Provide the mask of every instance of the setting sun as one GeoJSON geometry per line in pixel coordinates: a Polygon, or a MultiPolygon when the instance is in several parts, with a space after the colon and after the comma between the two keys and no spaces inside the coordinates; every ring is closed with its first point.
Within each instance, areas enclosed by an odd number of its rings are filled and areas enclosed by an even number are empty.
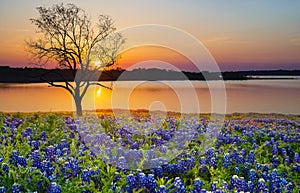
{"type": "Polygon", "coordinates": [[[97,96],[100,96],[101,94],[101,88],[98,88],[97,92],[96,93],[97,96]]]}
{"type": "Polygon", "coordinates": [[[99,61],[95,61],[94,65],[95,63],[95,67],[96,65],[97,67],[101,65],[101,62],[99,61]]]}

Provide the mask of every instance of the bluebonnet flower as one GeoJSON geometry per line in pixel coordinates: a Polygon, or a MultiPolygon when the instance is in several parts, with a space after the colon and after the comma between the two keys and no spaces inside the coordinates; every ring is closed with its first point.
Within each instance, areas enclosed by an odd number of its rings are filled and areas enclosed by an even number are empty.
{"type": "Polygon", "coordinates": [[[280,189],[280,187],[281,179],[277,169],[274,169],[270,175],[270,186],[271,190],[270,188],[271,191],[278,188],[280,189]]]}
{"type": "Polygon", "coordinates": [[[140,187],[145,187],[147,183],[147,177],[144,173],[140,171],[140,172],[137,173],[137,182],[140,187]]]}
{"type": "Polygon", "coordinates": [[[33,146],[33,151],[36,150],[38,150],[40,146],[40,141],[31,141],[31,144],[29,145],[33,146]]]}
{"type": "Polygon", "coordinates": [[[300,158],[299,153],[296,152],[294,155],[293,163],[294,162],[295,163],[299,163],[300,158]]]}
{"type": "Polygon", "coordinates": [[[17,161],[20,166],[26,167],[27,163],[26,158],[25,158],[22,156],[18,156],[17,161]]]}
{"type": "Polygon", "coordinates": [[[248,181],[247,185],[249,193],[250,192],[254,192],[255,186],[255,185],[252,181],[248,181]]]}
{"type": "Polygon", "coordinates": [[[22,134],[24,138],[28,137],[32,137],[32,129],[30,128],[26,128],[22,133],[22,134]]]}
{"type": "Polygon", "coordinates": [[[95,170],[92,168],[89,169],[90,176],[94,176],[95,174],[95,170]]]}
{"type": "Polygon", "coordinates": [[[59,147],[60,149],[69,148],[69,145],[66,139],[62,139],[60,144],[59,147]]]}
{"type": "Polygon", "coordinates": [[[234,167],[234,170],[236,174],[239,174],[240,172],[240,168],[238,167],[234,167]]]}
{"type": "Polygon", "coordinates": [[[20,193],[21,191],[21,186],[18,184],[13,184],[10,190],[11,192],[12,193],[20,193]]]}
{"type": "Polygon", "coordinates": [[[42,173],[46,176],[47,176],[47,177],[52,175],[54,171],[54,167],[53,169],[52,164],[49,160],[43,160],[40,165],[40,169],[42,173]]]}
{"type": "Polygon", "coordinates": [[[258,147],[259,146],[255,143],[253,143],[252,147],[254,148],[252,149],[257,149],[258,147]]]}
{"type": "Polygon", "coordinates": [[[239,181],[239,177],[237,175],[233,175],[231,179],[230,185],[230,189],[233,189],[237,187],[239,182],[237,181],[239,181]]]}
{"type": "Polygon", "coordinates": [[[292,192],[294,188],[294,186],[291,182],[289,183],[288,184],[286,187],[287,192],[292,192]]]}
{"type": "Polygon", "coordinates": [[[257,179],[257,174],[255,170],[253,169],[251,169],[248,174],[248,177],[250,181],[255,182],[257,179]]]}
{"type": "Polygon", "coordinates": [[[7,191],[7,189],[3,186],[1,187],[0,188],[0,193],[6,193],[7,191]]]}
{"type": "MultiPolygon", "coordinates": [[[[114,183],[118,182],[121,178],[121,176],[119,172],[115,172],[114,175],[113,183],[114,183]]],[[[100,173],[99,172],[99,174],[100,174],[100,173]]]]}
{"type": "Polygon", "coordinates": [[[208,167],[206,166],[208,165],[202,165],[200,168],[200,173],[208,173],[209,171],[208,167]]]}
{"type": "Polygon", "coordinates": [[[232,163],[230,159],[230,154],[229,153],[225,153],[222,161],[222,165],[226,168],[228,168],[232,163]]]}
{"type": "Polygon", "coordinates": [[[69,148],[63,148],[61,152],[63,156],[69,155],[71,152],[69,148]]]}
{"type": "Polygon", "coordinates": [[[236,158],[236,162],[239,164],[243,164],[245,161],[243,156],[242,155],[238,155],[236,158]]]}
{"type": "Polygon", "coordinates": [[[262,178],[261,177],[258,181],[257,187],[257,191],[260,192],[260,191],[264,191],[268,188],[267,187],[265,180],[262,178]]]}
{"type": "Polygon", "coordinates": [[[208,159],[212,158],[216,150],[213,148],[208,149],[206,152],[206,156],[207,154],[208,159]]]}
{"type": "Polygon", "coordinates": [[[89,170],[85,169],[82,171],[81,177],[82,181],[90,183],[91,178],[91,174],[90,174],[89,170]]]}
{"type": "Polygon", "coordinates": [[[214,181],[210,186],[210,190],[212,191],[216,191],[217,187],[216,188],[216,183],[214,181]]]}
{"type": "Polygon", "coordinates": [[[170,191],[167,191],[166,187],[164,185],[160,185],[159,189],[158,189],[157,193],[167,193],[170,191]]]}
{"type": "Polygon", "coordinates": [[[177,176],[174,180],[174,186],[176,190],[175,192],[178,193],[185,193],[186,191],[186,189],[184,185],[182,180],[178,177],[177,176]]]}
{"type": "Polygon", "coordinates": [[[49,187],[47,191],[47,193],[61,193],[62,191],[59,185],[58,185],[54,182],[52,182],[49,187]]]}
{"type": "Polygon", "coordinates": [[[285,148],[282,148],[281,151],[281,155],[283,158],[287,156],[287,152],[285,148]]]}
{"type": "Polygon", "coordinates": [[[226,183],[228,182],[224,182],[222,186],[222,189],[226,191],[229,191],[229,187],[230,188],[228,184],[226,183]]]}
{"type": "Polygon", "coordinates": [[[277,144],[274,144],[272,147],[272,154],[274,155],[278,155],[278,149],[277,144]]]}
{"type": "Polygon", "coordinates": [[[275,168],[280,164],[280,160],[275,154],[272,158],[272,164],[273,168],[275,168]]]}
{"type": "Polygon", "coordinates": [[[155,189],[157,185],[156,181],[153,174],[148,174],[148,177],[146,187],[151,193],[156,191],[155,190],[155,189]]]}
{"type": "Polygon", "coordinates": [[[200,165],[202,165],[207,164],[207,160],[203,155],[200,159],[200,165]]]}
{"type": "Polygon", "coordinates": [[[9,166],[5,163],[2,163],[2,169],[7,175],[9,171],[9,166]]]}
{"type": "Polygon", "coordinates": [[[128,170],[129,168],[129,166],[125,157],[121,156],[123,157],[119,157],[117,161],[116,166],[120,169],[124,170],[128,170]]]}
{"type": "Polygon", "coordinates": [[[124,149],[119,147],[117,151],[117,157],[124,157],[125,155],[125,151],[123,150],[124,149]]]}
{"type": "Polygon", "coordinates": [[[290,160],[289,156],[286,156],[284,159],[284,163],[288,166],[290,166],[290,160]]]}
{"type": "Polygon", "coordinates": [[[14,166],[17,166],[19,154],[17,151],[13,151],[10,157],[10,162],[9,160],[10,164],[16,165],[14,166]]]}
{"type": "Polygon", "coordinates": [[[269,165],[268,164],[264,164],[263,166],[262,164],[262,171],[267,172],[268,174],[270,167],[269,169],[269,165]]]}
{"type": "Polygon", "coordinates": [[[196,180],[195,178],[194,185],[194,190],[193,188],[194,192],[198,192],[199,190],[199,193],[202,188],[203,183],[198,177],[196,180]]]}
{"type": "Polygon", "coordinates": [[[79,164],[77,160],[72,157],[70,157],[69,156],[68,161],[65,162],[63,166],[62,170],[61,170],[65,178],[77,177],[80,171],[79,165],[77,164],[79,164]]]}
{"type": "Polygon", "coordinates": [[[52,161],[54,161],[56,153],[55,147],[51,145],[47,147],[46,148],[45,153],[45,157],[52,161]]]}
{"type": "Polygon", "coordinates": [[[4,160],[2,156],[0,154],[0,162],[2,162],[4,160]]]}
{"type": "Polygon", "coordinates": [[[157,166],[159,167],[154,168],[154,172],[155,176],[159,177],[159,178],[163,177],[163,168],[161,166],[157,166]]]}
{"type": "Polygon", "coordinates": [[[251,150],[248,154],[248,161],[247,159],[248,163],[253,164],[254,164],[255,159],[255,155],[253,150],[251,150]]]}
{"type": "Polygon", "coordinates": [[[238,155],[237,151],[238,150],[234,149],[231,155],[231,159],[235,161],[238,155]]]}
{"type": "Polygon", "coordinates": [[[138,186],[136,176],[134,174],[130,174],[126,176],[126,180],[130,188],[130,189],[134,189],[138,187],[136,186],[138,186]]]}
{"type": "Polygon", "coordinates": [[[243,148],[240,152],[240,154],[244,157],[246,157],[247,151],[244,149],[243,148]]]}
{"type": "Polygon", "coordinates": [[[300,175],[300,164],[296,163],[292,168],[292,171],[295,172],[299,173],[300,175]]]}
{"type": "Polygon", "coordinates": [[[64,177],[67,178],[71,178],[73,175],[72,166],[68,161],[64,163],[62,170],[61,170],[64,177]]]}
{"type": "Polygon", "coordinates": [[[45,141],[47,137],[47,135],[45,131],[42,131],[40,135],[40,139],[43,141],[45,141]]]}
{"type": "Polygon", "coordinates": [[[240,177],[238,180],[238,184],[237,189],[239,192],[244,191],[246,192],[247,190],[247,184],[244,178],[245,177],[240,177]]]}

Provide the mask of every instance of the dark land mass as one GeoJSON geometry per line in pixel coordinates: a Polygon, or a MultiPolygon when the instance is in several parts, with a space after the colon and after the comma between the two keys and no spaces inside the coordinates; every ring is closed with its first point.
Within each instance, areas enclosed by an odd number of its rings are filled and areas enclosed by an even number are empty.
{"type": "MultiPolygon", "coordinates": [[[[283,79],[275,76],[285,76],[284,79],[293,79],[293,76],[300,76],[300,70],[273,70],[269,71],[265,70],[255,71],[242,71],[222,72],[221,74],[216,72],[209,72],[205,71],[201,72],[181,72],[158,69],[152,68],[154,69],[136,69],[131,71],[127,71],[122,69],[116,69],[108,71],[101,72],[99,71],[89,72],[89,79],[95,81],[114,81],[118,80],[123,81],[148,80],[152,81],[161,80],[198,80],[202,81],[207,80],[238,80],[261,79],[283,79]],[[268,76],[268,78],[264,78],[256,77],[254,76],[268,76]]],[[[67,69],[55,69],[33,68],[12,68],[5,66],[0,66],[0,83],[30,83],[51,82],[55,82],[74,81],[77,72],[67,69]]]]}

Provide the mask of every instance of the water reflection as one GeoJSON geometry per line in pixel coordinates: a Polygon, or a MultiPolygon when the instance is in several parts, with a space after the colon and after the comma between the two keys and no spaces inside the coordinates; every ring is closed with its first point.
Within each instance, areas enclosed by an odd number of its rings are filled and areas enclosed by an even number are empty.
{"type": "MultiPolygon", "coordinates": [[[[183,102],[186,109],[190,112],[195,112],[198,108],[198,104],[201,112],[211,112],[211,96],[208,86],[205,82],[197,81],[193,81],[192,86],[187,87],[185,83],[180,81],[156,82],[147,82],[139,85],[132,90],[127,104],[126,93],[131,86],[133,82],[127,81],[118,86],[118,90],[112,91],[102,88],[90,88],[83,102],[83,107],[87,110],[96,108],[99,109],[109,109],[113,107],[118,108],[142,109],[154,108],[154,110],[160,110],[165,109],[169,111],[181,111],[183,102]],[[195,89],[197,95],[198,101],[190,100],[191,96],[188,94],[191,89],[195,89]],[[182,93],[187,93],[185,97],[185,102],[179,101],[182,100],[174,90],[174,88],[179,89],[182,93]],[[114,97],[112,102],[113,92],[119,92],[114,97]]],[[[227,113],[240,112],[252,112],[300,114],[300,80],[254,80],[250,81],[225,81],[226,91],[227,113]]],[[[55,111],[69,111],[73,110],[73,104],[71,95],[63,89],[59,88],[50,87],[46,84],[0,84],[0,111],[9,112],[55,111]]],[[[219,83],[215,81],[210,89],[219,89],[219,83]]]]}

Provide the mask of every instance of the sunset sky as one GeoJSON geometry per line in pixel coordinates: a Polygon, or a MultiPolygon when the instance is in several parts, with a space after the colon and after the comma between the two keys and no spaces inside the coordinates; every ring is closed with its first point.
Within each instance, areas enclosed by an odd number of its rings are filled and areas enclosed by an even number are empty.
{"type": "MultiPolygon", "coordinates": [[[[161,24],[178,28],[196,37],[210,52],[222,70],[291,69],[300,69],[300,1],[296,0],[285,1],[277,0],[271,0],[267,1],[255,0],[242,1],[238,0],[215,1],[189,0],[73,0],[66,1],[46,0],[34,1],[30,0],[1,0],[0,11],[0,66],[29,66],[27,54],[24,50],[25,40],[35,36],[35,26],[30,23],[29,19],[37,16],[36,6],[50,6],[55,3],[73,3],[84,9],[94,18],[99,14],[106,14],[111,16],[115,21],[117,29],[121,29],[136,25],[147,24],[161,24]]],[[[143,47],[128,51],[123,55],[119,65],[123,67],[131,63],[149,60],[160,60],[174,64],[185,70],[193,70],[187,59],[174,51],[155,47],[143,47]]]]}

